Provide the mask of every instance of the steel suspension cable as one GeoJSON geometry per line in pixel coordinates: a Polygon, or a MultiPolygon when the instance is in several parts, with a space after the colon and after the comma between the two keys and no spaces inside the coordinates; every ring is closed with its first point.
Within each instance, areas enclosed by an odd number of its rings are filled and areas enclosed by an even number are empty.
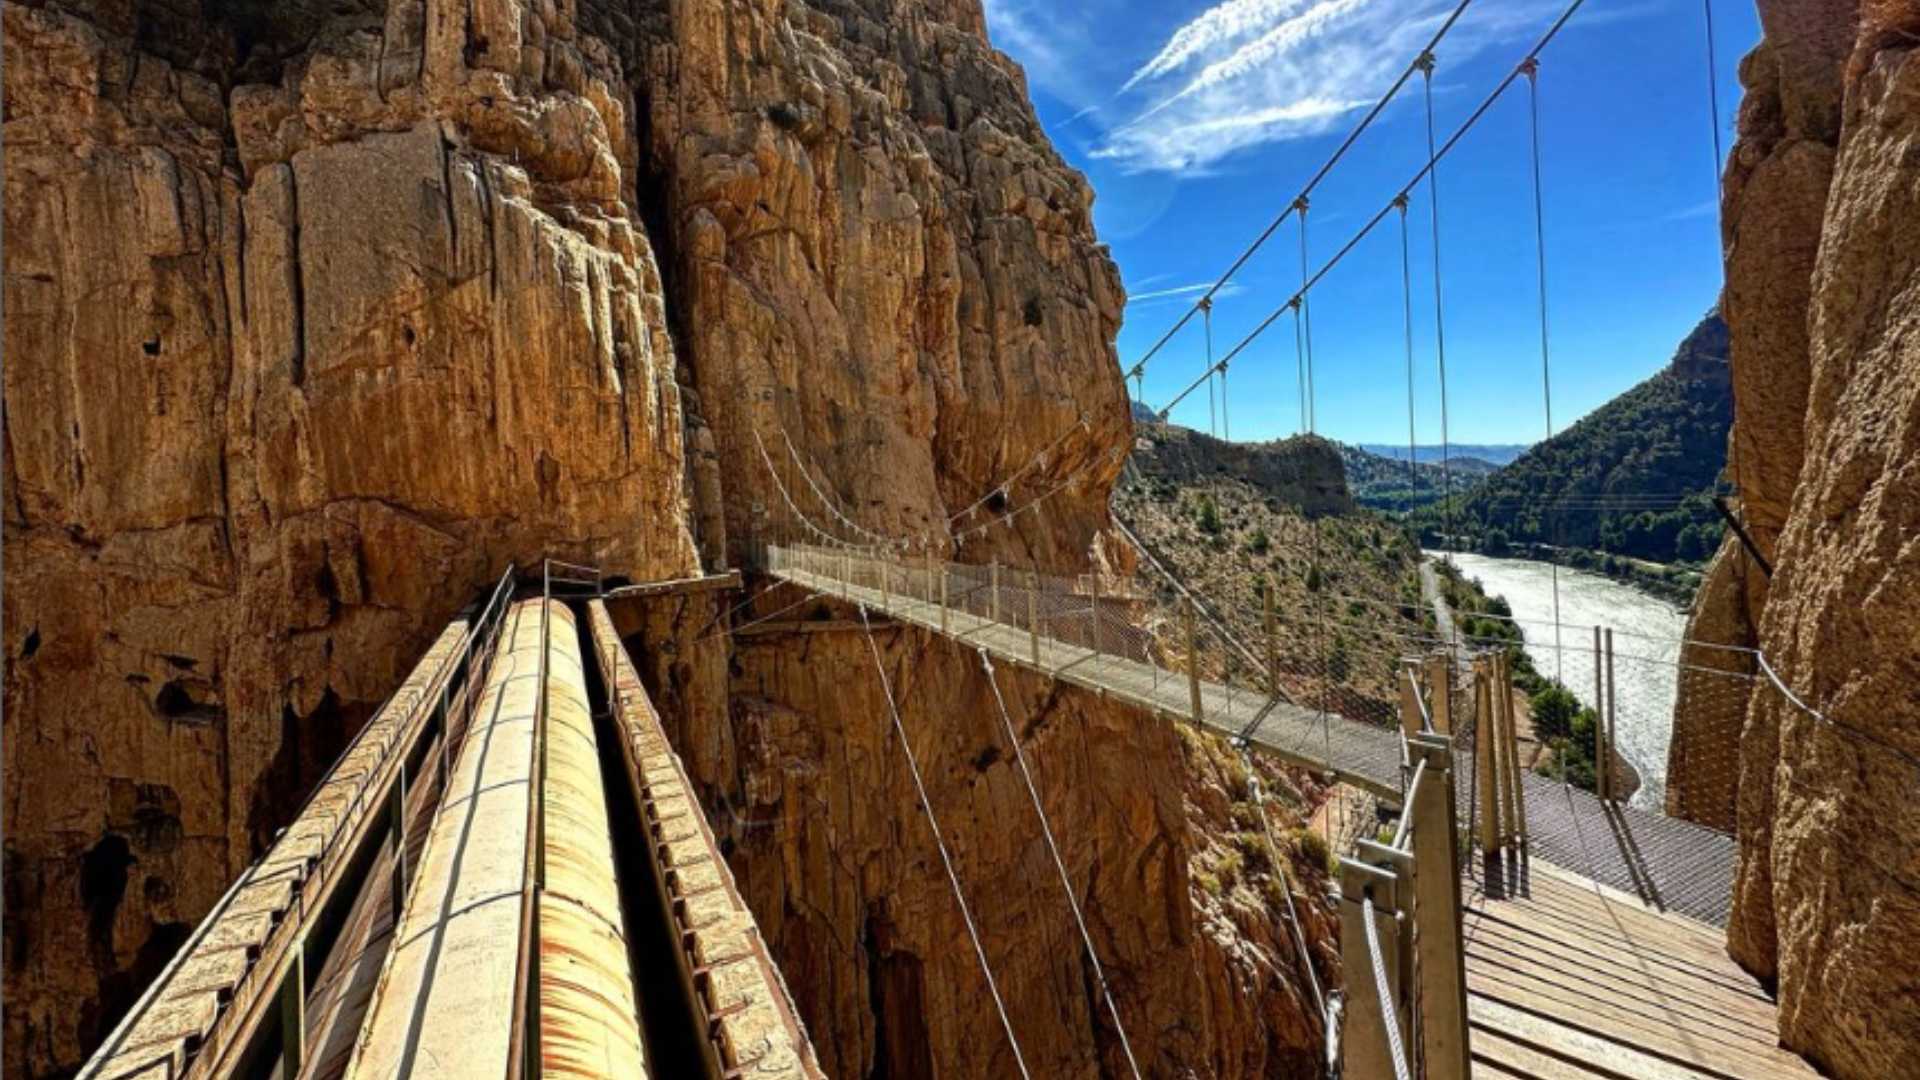
{"type": "Polygon", "coordinates": [[[1386,1031],[1394,1073],[1397,1080],[1412,1080],[1400,1034],[1399,1025],[1388,984],[1376,922],[1376,914],[1371,896],[1362,896],[1362,903],[1366,943],[1371,963],[1373,978],[1378,995],[1382,1022],[1386,1031]]]}
{"type": "MultiPolygon", "coordinates": [[[[1547,268],[1544,228],[1544,203],[1539,129],[1538,60],[1530,57],[1520,66],[1527,78],[1529,93],[1530,141],[1539,298],[1540,344],[1546,436],[1550,441],[1554,434],[1551,400],[1547,268]]],[[[1564,685],[1563,654],[1561,638],[1561,616],[1557,561],[1549,560],[1552,585],[1555,643],[1555,678],[1564,685]]]]}
{"type": "Polygon", "coordinates": [[[1209,434],[1217,438],[1220,434],[1215,408],[1215,381],[1211,373],[1217,369],[1213,359],[1211,325],[1211,301],[1202,309],[1205,343],[1205,352],[1209,374],[1208,381],[1209,407],[1209,434]]]}
{"type": "Polygon", "coordinates": [[[1304,344],[1304,368],[1305,422],[1308,433],[1314,433],[1318,427],[1314,399],[1313,360],[1309,290],[1308,227],[1309,200],[1304,195],[1297,201],[1300,247],[1301,284],[1299,314],[1303,326],[1304,344]]]}
{"type": "Polygon", "coordinates": [[[1410,270],[1410,246],[1408,220],[1409,201],[1403,193],[1396,201],[1400,212],[1400,229],[1403,287],[1403,321],[1405,341],[1409,438],[1409,491],[1416,497],[1419,484],[1415,427],[1415,395],[1413,323],[1410,270]]]}
{"type": "MultiPolygon", "coordinates": [[[[1191,319],[1203,303],[1208,303],[1273,235],[1296,208],[1291,202],[1287,208],[1279,213],[1200,298],[1147,351],[1129,372],[1138,378],[1145,366],[1191,319]]],[[[1414,72],[1414,63],[1409,65],[1318,169],[1296,196],[1296,202],[1309,196],[1392,101],[1414,72]]],[[[1425,55],[1441,42],[1470,5],[1473,0],[1461,0],[1427,42],[1421,55],[1425,55]]]]}
{"type": "MultiPolygon", "coordinates": [[[[1520,75],[1517,69],[1508,74],[1487,96],[1445,142],[1430,151],[1429,159],[1395,195],[1409,193],[1431,174],[1437,166],[1481,119],[1520,75]]],[[[1316,271],[1305,287],[1310,288],[1342,261],[1367,236],[1380,224],[1394,207],[1394,200],[1390,200],[1352,235],[1344,245],[1316,271]]],[[[1221,363],[1231,362],[1266,330],[1304,294],[1304,289],[1274,309],[1221,358],[1221,363]]],[[[1557,36],[1571,18],[1584,4],[1585,0],[1572,0],[1522,59],[1539,55],[1557,36]]],[[[1193,381],[1157,412],[1161,417],[1200,387],[1207,375],[1203,374],[1193,381]]],[[[1429,113],[1432,88],[1428,79],[1429,113]]]]}
{"type": "Polygon", "coordinates": [[[1246,743],[1242,740],[1240,747],[1244,767],[1248,770],[1255,803],[1268,849],[1269,861],[1280,878],[1289,924],[1294,936],[1296,951],[1312,992],[1316,1008],[1325,1017],[1326,999],[1318,979],[1292,897],[1292,891],[1266,809],[1264,793],[1252,755],[1246,743]]]}
{"type": "Polygon", "coordinates": [[[1102,994],[1119,1036],[1120,1043],[1131,1073],[1138,1080],[1141,1074],[1110,986],[1090,936],[1081,908],[1059,850],[1046,813],[1016,734],[986,647],[979,647],[977,651],[998,706],[1004,729],[1042,828],[1043,834],[1102,994]]]}
{"type": "Polygon", "coordinates": [[[862,625],[887,702],[892,723],[907,761],[920,804],[932,832],[947,875],[1021,1076],[1030,1080],[1030,1074],[983,946],[933,809],[914,753],[909,742],[868,618],[866,604],[858,604],[862,625]]]}
{"type": "Polygon", "coordinates": [[[1452,519],[1452,492],[1450,474],[1450,444],[1446,366],[1441,244],[1440,207],[1437,185],[1437,163],[1440,155],[1436,148],[1432,92],[1433,54],[1429,53],[1421,61],[1429,162],[1425,175],[1429,191],[1435,306],[1436,342],[1442,441],[1442,517],[1447,536],[1443,546],[1457,544],[1452,519]]]}

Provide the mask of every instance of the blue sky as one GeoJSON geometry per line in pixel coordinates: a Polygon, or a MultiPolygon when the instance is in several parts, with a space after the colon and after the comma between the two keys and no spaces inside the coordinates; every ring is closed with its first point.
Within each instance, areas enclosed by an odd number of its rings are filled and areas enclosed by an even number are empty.
{"type": "MultiPolygon", "coordinates": [[[[1289,201],[1417,52],[1458,0],[985,0],[993,43],[1024,65],[1040,119],[1062,154],[1092,180],[1098,233],[1111,246],[1131,296],[1118,349],[1129,368],[1289,201]]],[[[1560,429],[1661,367],[1720,288],[1713,152],[1701,4],[1695,0],[1588,0],[1543,55],[1539,80],[1554,427],[1560,429]]],[[[1450,439],[1459,442],[1532,442],[1545,434],[1526,84],[1518,81],[1441,164],[1439,176],[1450,439]]],[[[1404,442],[1408,432],[1399,219],[1390,215],[1311,294],[1316,428],[1341,441],[1404,442]]],[[[1309,261],[1316,270],[1425,163],[1425,115],[1417,75],[1314,193],[1309,218],[1309,261]]],[[[1564,0],[1475,0],[1435,51],[1434,104],[1437,137],[1444,142],[1564,9],[1564,0]]],[[[1233,438],[1269,438],[1298,430],[1300,410],[1291,316],[1237,358],[1229,372],[1233,438]]],[[[1300,234],[1289,220],[1215,302],[1215,354],[1222,353],[1300,286],[1300,234]]],[[[1423,183],[1408,214],[1414,302],[1415,424],[1420,443],[1439,442],[1430,208],[1423,183]]],[[[1739,61],[1760,33],[1750,3],[1725,0],[1714,9],[1722,143],[1730,147],[1739,61]]],[[[1158,409],[1205,368],[1203,331],[1197,318],[1147,366],[1144,399],[1158,409]]],[[[1205,388],[1173,411],[1175,422],[1209,427],[1205,388]]]]}

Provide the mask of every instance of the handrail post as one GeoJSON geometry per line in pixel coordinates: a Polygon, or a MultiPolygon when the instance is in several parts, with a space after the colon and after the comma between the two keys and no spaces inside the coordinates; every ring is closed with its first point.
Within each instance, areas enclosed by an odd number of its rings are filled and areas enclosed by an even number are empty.
{"type": "Polygon", "coordinates": [[[1516,757],[1517,745],[1511,695],[1507,694],[1508,672],[1505,654],[1503,650],[1494,654],[1491,662],[1493,709],[1497,738],[1495,765],[1500,775],[1499,824],[1500,844],[1504,847],[1515,838],[1517,816],[1515,808],[1517,771],[1516,757]]]}
{"type": "Polygon", "coordinates": [[[1183,613],[1186,642],[1192,719],[1197,727],[1203,720],[1201,685],[1198,661],[1197,632],[1193,599],[1189,596],[1183,596],[1183,613]]]}
{"type": "Polygon", "coordinates": [[[1262,582],[1264,635],[1266,640],[1269,695],[1276,698],[1281,694],[1279,676],[1279,648],[1273,596],[1274,589],[1271,577],[1263,574],[1262,582]]]}
{"type": "Polygon", "coordinates": [[[1418,669],[1414,661],[1408,660],[1400,666],[1399,691],[1400,716],[1403,733],[1409,737],[1421,733],[1420,710],[1418,698],[1419,690],[1416,673],[1418,669]]]}
{"type": "Polygon", "coordinates": [[[1613,745],[1617,687],[1615,680],[1613,632],[1609,626],[1604,633],[1604,645],[1606,677],[1606,695],[1603,710],[1596,701],[1595,730],[1600,749],[1596,755],[1596,779],[1601,798],[1609,800],[1616,798],[1613,762],[1613,745]]]}
{"type": "Polygon", "coordinates": [[[1000,610],[1000,565],[995,559],[990,561],[990,577],[991,585],[990,594],[989,621],[998,622],[1000,610]]]}
{"type": "Polygon", "coordinates": [[[1097,568],[1089,574],[1090,584],[1091,606],[1091,628],[1090,635],[1091,647],[1097,655],[1100,651],[1100,622],[1101,618],[1099,577],[1097,568]]]}
{"type": "Polygon", "coordinates": [[[877,569],[882,611],[887,611],[889,607],[888,577],[889,561],[883,556],[874,559],[877,569]]]}
{"type": "Polygon", "coordinates": [[[1426,682],[1429,689],[1430,709],[1435,730],[1439,734],[1452,736],[1454,730],[1451,713],[1451,697],[1453,666],[1450,655],[1436,654],[1428,657],[1426,661],[1426,682]]]}
{"type": "Polygon", "coordinates": [[[1427,734],[1413,737],[1407,743],[1415,765],[1426,764],[1426,777],[1406,811],[1414,815],[1412,842],[1414,865],[1414,920],[1417,925],[1417,970],[1421,1035],[1427,1080],[1467,1080],[1469,1039],[1461,905],[1458,884],[1460,878],[1456,792],[1452,776],[1454,743],[1448,736],[1427,734]]]}
{"type": "Polygon", "coordinates": [[[948,604],[949,598],[949,575],[946,565],[943,561],[938,572],[938,577],[940,626],[942,634],[950,634],[950,616],[948,604]]]}
{"type": "Polygon", "coordinates": [[[1596,795],[1604,800],[1608,798],[1604,771],[1605,765],[1605,746],[1602,722],[1606,711],[1605,680],[1604,676],[1605,662],[1603,647],[1603,628],[1597,624],[1593,627],[1594,721],[1594,744],[1596,795]]]}
{"type": "Polygon", "coordinates": [[[1372,899],[1375,925],[1390,990],[1398,987],[1399,952],[1394,946],[1397,928],[1396,877],[1391,871],[1342,856],[1339,867],[1342,970],[1348,973],[1348,991],[1342,1016],[1343,1028],[1340,1038],[1344,1061],[1342,1075],[1360,1078],[1394,1077],[1395,1073],[1386,1025],[1375,984],[1371,956],[1368,945],[1363,898],[1372,899]]]}
{"type": "Polygon", "coordinates": [[[1512,824],[1512,840],[1517,847],[1525,847],[1528,835],[1524,780],[1526,766],[1520,762],[1517,735],[1517,710],[1515,706],[1511,661],[1502,653],[1499,676],[1496,686],[1497,692],[1503,695],[1507,720],[1507,757],[1510,767],[1508,780],[1510,785],[1513,811],[1512,824]]]}
{"type": "Polygon", "coordinates": [[[308,990],[305,958],[306,943],[304,930],[291,946],[291,965],[281,984],[277,1009],[279,1014],[283,1061],[283,1075],[296,1075],[301,1068],[306,1042],[306,1020],[305,1007],[308,990]]]}
{"type": "Polygon", "coordinates": [[[1483,855],[1496,858],[1500,847],[1497,822],[1499,773],[1495,766],[1495,751],[1498,735],[1494,728],[1489,663],[1483,656],[1473,661],[1475,722],[1476,726],[1475,748],[1477,783],[1480,805],[1478,809],[1478,841],[1483,855]]]}
{"type": "Polygon", "coordinates": [[[1036,570],[1028,570],[1028,614],[1031,636],[1032,663],[1037,670],[1041,666],[1041,657],[1038,612],[1038,576],[1036,570]]]}

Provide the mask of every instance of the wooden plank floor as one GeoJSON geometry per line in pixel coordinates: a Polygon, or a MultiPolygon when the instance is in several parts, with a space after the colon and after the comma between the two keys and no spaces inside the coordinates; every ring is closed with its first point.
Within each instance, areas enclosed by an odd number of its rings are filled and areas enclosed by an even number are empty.
{"type": "Polygon", "coordinates": [[[1483,871],[1462,883],[1474,1076],[1563,1080],[1769,1080],[1817,1076],[1798,1056],[1777,1047],[1777,1007],[1726,955],[1720,931],[1685,917],[1652,909],[1631,896],[1536,862],[1512,868],[1491,881],[1483,871]]]}

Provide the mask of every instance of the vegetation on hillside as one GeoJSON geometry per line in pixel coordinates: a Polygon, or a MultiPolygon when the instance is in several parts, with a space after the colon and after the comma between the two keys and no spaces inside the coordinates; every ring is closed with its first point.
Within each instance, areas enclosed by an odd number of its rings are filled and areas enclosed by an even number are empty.
{"type": "MultiPolygon", "coordinates": [[[[1349,716],[1389,723],[1396,717],[1395,664],[1422,631],[1415,543],[1404,529],[1375,512],[1363,511],[1306,517],[1292,504],[1239,481],[1226,479],[1183,483],[1130,471],[1114,493],[1114,512],[1167,568],[1199,595],[1247,648],[1263,654],[1265,596],[1272,591],[1282,687],[1297,700],[1319,704],[1324,692],[1329,707],[1349,716]]],[[[1157,590],[1167,585],[1152,569],[1143,567],[1139,582],[1157,590]]]]}
{"type": "Polygon", "coordinates": [[[1724,528],[1712,502],[1724,463],[1733,404],[1725,370],[1725,331],[1717,316],[1709,316],[1682,346],[1675,363],[1621,395],[1452,500],[1422,507],[1410,515],[1427,546],[1439,546],[1447,538],[1489,554],[1547,554],[1530,548],[1575,548],[1663,563],[1704,561],[1717,548],[1724,528]]]}
{"type": "Polygon", "coordinates": [[[1411,469],[1405,459],[1395,460],[1357,446],[1341,444],[1340,450],[1349,488],[1355,501],[1362,506],[1391,513],[1405,512],[1438,502],[1448,491],[1464,493],[1500,467],[1486,460],[1466,456],[1450,458],[1445,464],[1420,459],[1411,469]]]}

